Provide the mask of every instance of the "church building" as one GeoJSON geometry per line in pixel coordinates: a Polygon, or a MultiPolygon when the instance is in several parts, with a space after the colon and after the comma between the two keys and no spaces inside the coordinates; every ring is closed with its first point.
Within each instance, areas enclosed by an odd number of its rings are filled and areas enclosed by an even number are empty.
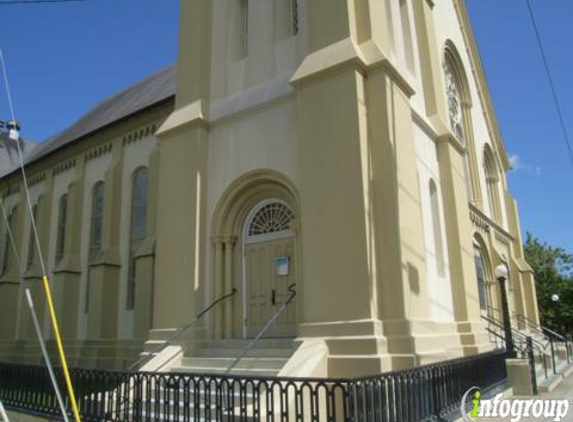
{"type": "Polygon", "coordinates": [[[128,369],[141,354],[165,342],[213,302],[217,302],[167,349],[148,362],[147,369],[196,372],[222,371],[249,346],[253,350],[231,372],[306,377],[349,377],[380,373],[493,350],[484,316],[500,318],[502,292],[492,269],[503,263],[508,269],[507,295],[511,312],[539,323],[533,271],[524,260],[518,210],[505,178],[510,168],[464,0],[181,0],[178,62],[102,102],[66,130],[31,148],[25,157],[31,203],[29,208],[19,166],[9,164],[11,149],[8,138],[0,143],[0,193],[7,218],[0,216],[0,362],[41,363],[41,355],[23,291],[31,289],[49,347],[55,347],[42,288],[42,270],[30,219],[34,216],[70,366],[107,369],[128,369]]]}

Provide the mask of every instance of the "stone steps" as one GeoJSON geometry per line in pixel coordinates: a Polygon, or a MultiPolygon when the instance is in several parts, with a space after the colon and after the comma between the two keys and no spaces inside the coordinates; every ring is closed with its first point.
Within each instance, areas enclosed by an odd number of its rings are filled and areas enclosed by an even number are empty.
{"type": "Polygon", "coordinates": [[[195,342],[194,347],[191,351],[185,353],[179,364],[171,368],[170,372],[180,373],[207,374],[226,374],[259,377],[276,377],[297,349],[292,339],[260,339],[245,355],[245,351],[252,340],[240,340],[214,340],[195,342]],[[242,357],[239,361],[235,360],[242,357]]]}

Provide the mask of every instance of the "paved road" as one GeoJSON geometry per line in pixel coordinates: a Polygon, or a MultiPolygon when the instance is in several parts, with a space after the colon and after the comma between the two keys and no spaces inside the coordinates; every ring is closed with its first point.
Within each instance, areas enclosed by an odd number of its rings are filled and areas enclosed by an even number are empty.
{"type": "MultiPolygon", "coordinates": [[[[573,375],[571,375],[563,381],[556,389],[548,393],[542,393],[535,398],[546,400],[555,399],[560,400],[567,399],[569,403],[569,410],[566,416],[560,421],[565,422],[573,422],[573,375]]],[[[531,416],[522,418],[521,421],[526,422],[554,421],[555,417],[544,418],[546,417],[536,418],[531,416]]],[[[511,421],[511,416],[507,418],[479,418],[478,421],[488,422],[503,421],[511,421]]],[[[525,397],[517,397],[514,399],[521,399],[525,397]]]]}

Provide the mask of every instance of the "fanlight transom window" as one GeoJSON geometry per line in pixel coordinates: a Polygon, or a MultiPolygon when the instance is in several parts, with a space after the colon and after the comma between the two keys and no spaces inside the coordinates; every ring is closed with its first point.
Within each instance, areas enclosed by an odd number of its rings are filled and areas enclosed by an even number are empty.
{"type": "Polygon", "coordinates": [[[259,207],[251,218],[247,228],[247,237],[251,238],[276,233],[289,231],[291,223],[294,219],[294,214],[289,206],[283,202],[279,201],[271,201],[259,207]]]}

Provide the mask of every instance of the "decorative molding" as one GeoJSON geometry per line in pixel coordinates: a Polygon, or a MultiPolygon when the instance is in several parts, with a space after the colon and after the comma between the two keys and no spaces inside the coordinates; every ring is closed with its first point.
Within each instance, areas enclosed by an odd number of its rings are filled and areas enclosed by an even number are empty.
{"type": "Polygon", "coordinates": [[[30,187],[35,185],[41,182],[45,181],[46,177],[46,173],[44,172],[40,172],[42,173],[38,173],[32,176],[28,179],[28,184],[30,187]]]}
{"type": "Polygon", "coordinates": [[[76,160],[77,159],[73,158],[57,165],[54,167],[52,172],[53,176],[55,176],[66,171],[75,167],[76,165],[76,160]]]}
{"type": "Polygon", "coordinates": [[[497,242],[507,247],[509,247],[511,242],[511,240],[503,234],[496,230],[495,234],[495,238],[497,242]]]}
{"type": "Polygon", "coordinates": [[[492,142],[495,142],[499,154],[503,153],[502,163],[504,163],[504,170],[509,164],[506,151],[493,106],[489,90],[475,41],[475,37],[470,23],[465,24],[467,18],[469,19],[465,5],[462,0],[454,0],[454,7],[459,26],[464,40],[466,53],[470,62],[470,67],[475,84],[482,110],[482,114],[486,122],[488,133],[492,142]]]}
{"type": "Polygon", "coordinates": [[[491,226],[489,224],[486,219],[479,215],[477,213],[470,209],[470,219],[474,226],[479,230],[485,233],[489,233],[490,231],[491,226]]]}
{"type": "Polygon", "coordinates": [[[157,129],[157,123],[152,123],[133,131],[132,131],[123,137],[123,146],[127,145],[155,134],[157,129]]]}
{"type": "Polygon", "coordinates": [[[4,199],[14,194],[19,193],[20,189],[20,183],[14,183],[10,185],[9,185],[8,189],[4,192],[2,194],[2,198],[4,199]]]}
{"type": "Polygon", "coordinates": [[[87,152],[84,157],[84,161],[87,162],[93,159],[94,159],[111,152],[112,148],[112,144],[110,141],[109,143],[102,145],[99,146],[87,152]]]}

